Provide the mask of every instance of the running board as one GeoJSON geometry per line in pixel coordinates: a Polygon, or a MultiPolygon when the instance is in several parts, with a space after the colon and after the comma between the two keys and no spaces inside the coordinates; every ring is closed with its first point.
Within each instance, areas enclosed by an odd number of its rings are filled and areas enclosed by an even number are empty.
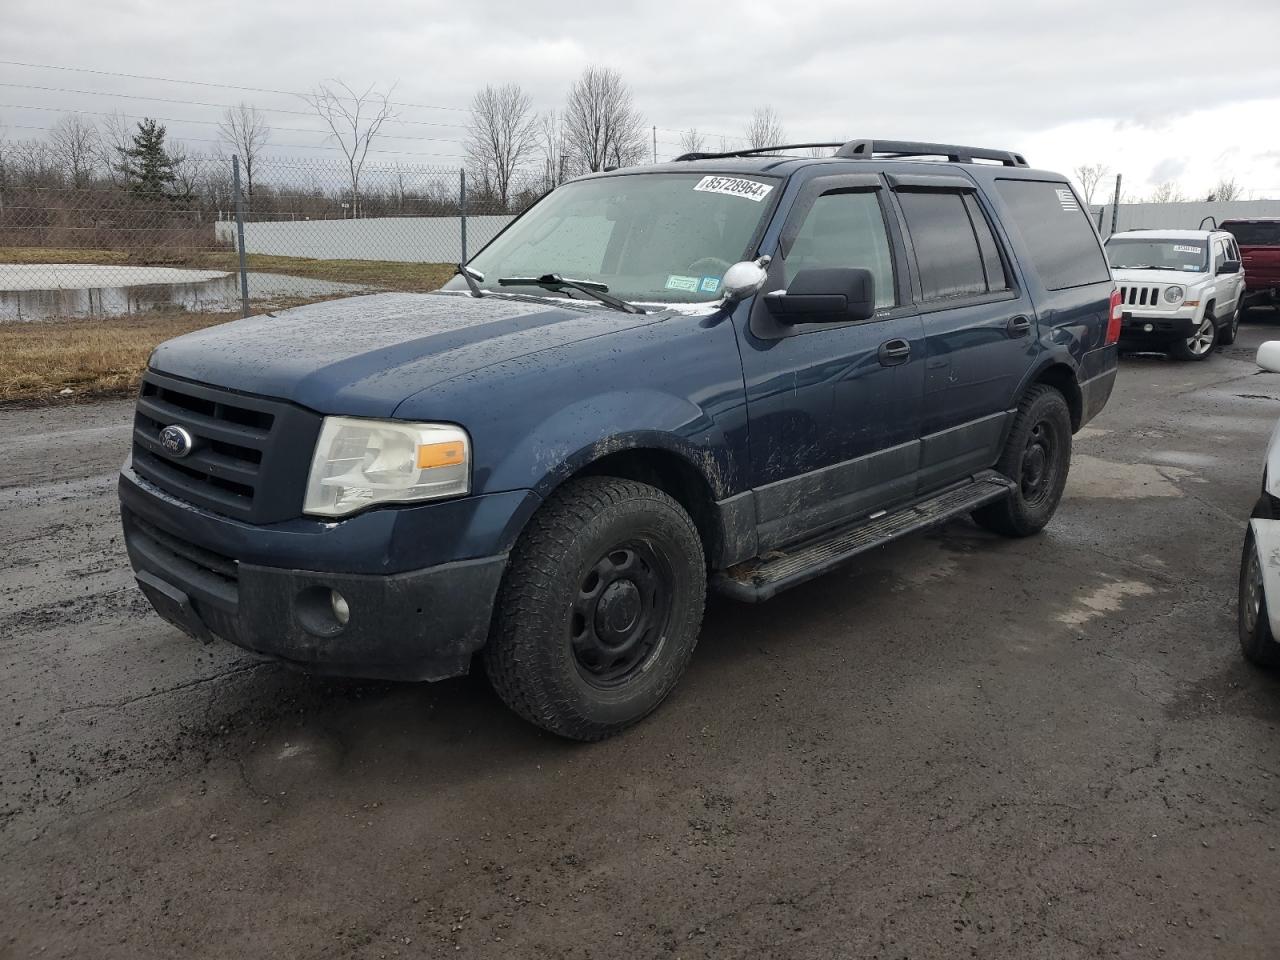
{"type": "Polygon", "coordinates": [[[757,558],[740,563],[714,576],[712,586],[720,593],[745,602],[761,602],[784,590],[819,576],[851,558],[903,536],[926,529],[1009,495],[1014,488],[1012,481],[993,470],[988,470],[928,498],[886,514],[838,529],[823,539],[806,543],[786,551],[772,551],[766,559],[757,558]]]}

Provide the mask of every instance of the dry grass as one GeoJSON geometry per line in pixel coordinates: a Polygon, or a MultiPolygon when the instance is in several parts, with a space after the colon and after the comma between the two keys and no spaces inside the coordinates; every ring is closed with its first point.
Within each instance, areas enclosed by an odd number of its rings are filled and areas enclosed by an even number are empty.
{"type": "Polygon", "coordinates": [[[75,397],[122,395],[134,391],[152,349],[163,340],[234,318],[234,314],[182,313],[137,314],[127,317],[0,324],[0,402],[33,401],[58,398],[62,389],[73,389],[75,397]]]}

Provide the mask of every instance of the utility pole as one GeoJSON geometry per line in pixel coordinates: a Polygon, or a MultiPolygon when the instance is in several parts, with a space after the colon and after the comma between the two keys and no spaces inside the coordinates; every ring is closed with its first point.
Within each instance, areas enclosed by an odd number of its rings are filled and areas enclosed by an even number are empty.
{"type": "Polygon", "coordinates": [[[652,129],[653,143],[653,163],[656,165],[658,161],[657,156],[656,124],[654,125],[652,129]]]}

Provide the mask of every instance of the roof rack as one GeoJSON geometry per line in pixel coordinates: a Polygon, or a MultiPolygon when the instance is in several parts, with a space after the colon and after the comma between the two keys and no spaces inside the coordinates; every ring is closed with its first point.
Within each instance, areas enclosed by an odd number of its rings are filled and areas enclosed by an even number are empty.
{"type": "Polygon", "coordinates": [[[972,163],[977,160],[994,161],[1008,167],[1027,167],[1028,163],[1022,155],[1012,151],[925,142],[861,139],[843,142],[804,143],[763,147],[715,153],[699,152],[686,153],[675,158],[676,162],[685,161],[766,155],[797,149],[831,147],[838,148],[833,156],[844,159],[872,159],[879,155],[886,158],[942,157],[954,163],[972,163]]]}
{"type": "Polygon", "coordinates": [[[789,150],[813,148],[838,148],[846,145],[842,142],[804,143],[770,146],[722,152],[689,152],[676,157],[673,162],[767,155],[789,150]]]}

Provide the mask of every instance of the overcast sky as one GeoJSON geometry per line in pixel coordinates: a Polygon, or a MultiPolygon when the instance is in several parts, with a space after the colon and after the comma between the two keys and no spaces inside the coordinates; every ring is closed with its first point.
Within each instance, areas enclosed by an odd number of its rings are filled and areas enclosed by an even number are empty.
{"type": "MultiPolygon", "coordinates": [[[[615,67],[629,81],[647,122],[658,125],[659,155],[675,153],[681,130],[693,126],[711,135],[741,135],[754,106],[772,104],[792,140],[874,136],[948,141],[1020,150],[1037,166],[1068,172],[1079,163],[1102,163],[1125,175],[1125,192],[1140,197],[1163,180],[1175,180],[1188,196],[1202,196],[1220,175],[1234,175],[1255,197],[1280,195],[1280,2],[1079,2],[1053,10],[1028,2],[748,2],[560,0],[432,2],[396,0],[356,3],[321,0],[111,0],[4,0],[0,52],[4,60],[293,91],[333,76],[358,84],[398,82],[399,122],[380,143],[384,158],[456,164],[469,96],[484,83],[514,81],[525,87],[540,110],[558,107],[577,72],[590,63],[615,67]]],[[[3,64],[0,68],[0,126],[8,137],[39,137],[63,109],[159,116],[191,149],[212,148],[220,106],[243,98],[270,110],[277,152],[294,155],[323,142],[315,119],[285,112],[301,108],[293,97],[3,64]]]]}

